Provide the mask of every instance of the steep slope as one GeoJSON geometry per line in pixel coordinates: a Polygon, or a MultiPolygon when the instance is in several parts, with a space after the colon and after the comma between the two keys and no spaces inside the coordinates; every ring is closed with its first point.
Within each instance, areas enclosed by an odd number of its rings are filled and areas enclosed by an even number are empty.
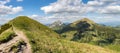
{"type": "Polygon", "coordinates": [[[83,43],[79,43],[65,40],[61,39],[60,39],[59,35],[47,27],[34,20],[31,19],[25,16],[20,16],[16,18],[7,23],[7,24],[11,25],[10,28],[7,29],[1,32],[0,37],[0,46],[3,47],[4,45],[8,45],[9,46],[4,46],[6,47],[0,49],[0,52],[2,53],[4,52],[9,53],[13,53],[11,52],[16,53],[20,52],[23,53],[117,53],[111,50],[105,49],[100,47],[87,44],[83,43]],[[100,50],[102,51],[99,51],[100,50]]]}
{"type": "MultiPolygon", "coordinates": [[[[60,36],[58,34],[54,32],[50,29],[34,20],[31,19],[25,16],[21,16],[19,17],[18,17],[12,20],[6,24],[2,26],[0,32],[1,32],[0,41],[1,45],[0,43],[1,48],[0,49],[1,51],[0,52],[12,52],[14,49],[14,52],[18,52],[31,53],[32,50],[31,49],[30,42],[25,33],[22,32],[25,32],[30,31],[31,35],[34,34],[34,31],[36,35],[39,34],[40,35],[41,34],[43,36],[53,37],[57,38],[60,36]],[[21,47],[24,46],[23,48],[19,48],[17,47],[21,47]],[[17,35],[15,36],[12,35],[17,35]],[[9,32],[6,32],[7,31],[9,32]],[[11,32],[12,31],[14,32],[11,32]],[[24,43],[26,44],[23,44],[24,43]]],[[[31,38],[33,43],[35,41],[37,41],[31,38]]],[[[37,36],[35,37],[40,37],[38,36],[37,36]]],[[[36,46],[38,46],[37,44],[36,46]]]]}
{"type": "Polygon", "coordinates": [[[120,30],[118,30],[112,27],[104,26],[98,24],[94,22],[93,21],[86,18],[79,20],[72,23],[61,30],[57,30],[61,32],[62,33],[60,33],[63,38],[69,40],[77,42],[88,43],[95,45],[102,46],[102,47],[107,46],[108,46],[108,49],[110,46],[110,49],[114,49],[115,50],[120,51],[120,50],[117,49],[120,49],[120,47],[115,47],[119,45],[120,45],[119,40],[120,42],[120,30]]]}
{"type": "Polygon", "coordinates": [[[32,31],[34,33],[35,31],[38,35],[38,33],[44,35],[51,36],[49,37],[54,37],[58,38],[58,34],[54,32],[46,26],[36,21],[25,16],[20,16],[10,21],[9,24],[16,28],[21,30],[32,31]]]}

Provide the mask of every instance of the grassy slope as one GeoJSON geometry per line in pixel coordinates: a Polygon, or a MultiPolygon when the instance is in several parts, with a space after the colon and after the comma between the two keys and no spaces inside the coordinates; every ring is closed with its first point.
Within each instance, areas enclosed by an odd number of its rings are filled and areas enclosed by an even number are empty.
{"type": "Polygon", "coordinates": [[[61,37],[67,40],[71,40],[74,36],[73,35],[78,31],[69,31],[64,33],[63,34],[62,32],[61,37]]]}
{"type": "Polygon", "coordinates": [[[19,16],[21,17],[18,17],[14,19],[9,22],[12,26],[22,30],[33,31],[33,33],[36,32],[40,34],[48,35],[51,37],[57,37],[58,39],[58,34],[52,31],[52,30],[45,26],[36,21],[24,16],[19,16]],[[49,34],[49,33],[50,33],[51,34],[49,34]]]}
{"type": "Polygon", "coordinates": [[[59,35],[56,33],[52,31],[52,30],[45,26],[31,19],[28,19],[28,18],[24,16],[19,16],[21,17],[17,17],[16,19],[10,21],[9,24],[10,24],[14,27],[24,32],[29,39],[30,41],[31,46],[32,44],[32,49],[34,53],[114,53],[116,52],[112,52],[111,50],[104,49],[100,47],[87,44],[82,43],[78,43],[64,40],[60,39],[59,40],[59,35]]]}
{"type": "Polygon", "coordinates": [[[6,42],[10,40],[15,36],[16,36],[13,31],[12,28],[10,28],[8,29],[2,33],[0,35],[0,43],[2,43],[6,42]]]}
{"type": "MultiPolygon", "coordinates": [[[[112,28],[100,26],[99,26],[95,28],[97,31],[102,32],[107,31],[109,33],[115,33],[116,37],[116,39],[119,39],[120,37],[120,32],[119,34],[120,31],[118,30],[116,30],[112,28]]],[[[116,44],[118,45],[114,44],[114,41],[112,44],[106,45],[103,47],[109,49],[120,52],[120,46],[119,48],[120,44],[116,44]]],[[[66,32],[61,34],[61,35],[65,35],[65,38],[63,39],[71,40],[76,32],[74,31],[68,31],[66,32]]],[[[93,37],[93,41],[96,41],[102,39],[101,37],[105,37],[103,36],[99,36],[97,37],[93,37]]],[[[97,45],[95,43],[91,41],[90,44],[97,45]]],[[[116,42],[116,41],[115,40],[115,42],[116,42]]]]}
{"type": "MultiPolygon", "coordinates": [[[[117,51],[120,51],[119,48],[120,50],[120,47],[116,47],[120,45],[118,43],[118,45],[114,45],[114,43],[115,42],[116,42],[119,43],[120,41],[119,42],[120,38],[120,30],[117,30],[111,27],[110,27],[99,25],[90,20],[85,18],[86,19],[79,20],[74,22],[69,25],[70,27],[75,28],[77,27],[77,24],[82,24],[80,22],[86,21],[88,23],[93,27],[89,27],[94,29],[95,30],[86,31],[82,34],[86,34],[86,36],[84,36],[80,39],[77,40],[77,42],[81,42],[80,41],[82,42],[83,40],[87,41],[87,39],[87,38],[92,37],[92,41],[90,41],[90,45],[91,44],[97,45],[95,44],[99,41],[106,41],[106,39],[112,39],[112,36],[115,36],[115,39],[113,43],[112,41],[112,43],[106,43],[104,44],[108,44],[110,45],[105,45],[105,48],[107,48],[117,51]],[[94,38],[93,34],[94,35],[96,36],[94,38]],[[92,33],[93,35],[91,35],[92,33]],[[88,33],[88,34],[87,35],[87,33],[88,33]],[[116,41],[117,40],[119,41],[116,41]]],[[[63,39],[71,40],[75,33],[74,31],[78,31],[78,29],[70,30],[71,28],[68,29],[68,30],[62,33],[62,35],[63,35],[67,36],[63,39]]],[[[81,28],[79,30],[83,29],[85,28],[81,28]]],[[[65,29],[66,29],[66,28],[65,27],[65,29]]],[[[63,28],[63,30],[64,30],[64,29],[63,28]]],[[[77,38],[76,37],[76,39],[77,39],[77,38]]],[[[87,43],[88,43],[89,42],[87,42],[87,43]]]]}

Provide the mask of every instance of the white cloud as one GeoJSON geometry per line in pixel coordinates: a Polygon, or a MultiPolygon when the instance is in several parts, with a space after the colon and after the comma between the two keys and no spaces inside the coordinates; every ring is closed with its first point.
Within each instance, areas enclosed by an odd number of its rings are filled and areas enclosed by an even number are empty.
{"type": "Polygon", "coordinates": [[[110,14],[119,13],[120,5],[119,3],[120,1],[116,0],[96,0],[90,1],[86,4],[85,4],[80,0],[57,0],[56,2],[52,3],[51,4],[47,6],[41,7],[41,11],[42,9],[46,14],[53,13],[51,14],[61,13],[59,14],[64,13],[80,13],[78,14],[85,13],[90,13],[88,12],[97,13],[101,13],[100,11],[104,12],[103,13],[107,13],[109,11],[110,14]],[[111,11],[112,10],[114,11],[111,11]]]}
{"type": "Polygon", "coordinates": [[[98,23],[109,23],[116,22],[120,22],[120,18],[119,15],[110,15],[112,16],[108,15],[104,15],[102,16],[94,17],[93,15],[92,20],[93,20],[98,23]]]}
{"type": "Polygon", "coordinates": [[[0,17],[0,25],[6,23],[10,20],[14,18],[9,18],[6,16],[3,17],[0,17]]]}
{"type": "Polygon", "coordinates": [[[49,4],[51,5],[41,7],[40,9],[42,10],[47,14],[52,14],[52,15],[47,17],[48,20],[59,20],[71,22],[76,20],[79,19],[84,18],[82,17],[87,17],[93,20],[98,23],[103,22],[109,22],[120,21],[120,15],[119,17],[120,13],[120,1],[118,0],[92,0],[87,2],[89,3],[85,4],[80,0],[57,0],[56,2],[49,4]],[[91,14],[88,16],[86,15],[91,14]],[[97,13],[97,17],[96,15],[97,13]],[[106,15],[107,13],[107,17],[106,15]]]}
{"type": "Polygon", "coordinates": [[[42,16],[34,14],[32,15],[28,16],[35,20],[39,21],[41,23],[45,24],[49,24],[55,22],[57,20],[59,20],[63,22],[73,22],[74,21],[82,18],[84,17],[78,16],[62,16],[64,15],[60,16],[56,15],[55,14],[50,16],[42,16]],[[68,20],[69,20],[70,21],[68,21],[68,20]]]}
{"type": "Polygon", "coordinates": [[[101,13],[112,14],[110,13],[115,14],[120,14],[120,6],[118,5],[114,5],[116,6],[110,6],[104,7],[104,8],[99,10],[100,14],[101,13]]]}
{"type": "Polygon", "coordinates": [[[4,0],[0,1],[0,5],[6,4],[7,3],[11,1],[9,0],[5,0],[3,1],[4,0]]]}
{"type": "Polygon", "coordinates": [[[21,11],[23,11],[23,7],[19,6],[15,7],[13,7],[11,12],[9,13],[11,14],[15,14],[21,11]]]}
{"type": "Polygon", "coordinates": [[[11,1],[12,0],[0,0],[0,24],[3,24],[7,22],[12,19],[13,19],[13,18],[6,16],[12,14],[16,14],[22,11],[23,11],[23,7],[19,6],[14,7],[11,5],[7,6],[9,5],[5,5],[11,1]]]}
{"type": "MultiPolygon", "coordinates": [[[[86,8],[87,6],[89,10],[89,7],[94,9],[91,11],[94,13],[102,14],[106,13],[104,14],[120,14],[120,9],[119,11],[120,7],[120,1],[116,0],[92,0],[94,1],[90,1],[86,4],[86,8]]],[[[86,11],[88,11],[87,9],[86,11]]],[[[89,12],[91,12],[90,10],[89,12]]],[[[84,13],[86,13],[85,11],[84,13]]]]}
{"type": "Polygon", "coordinates": [[[10,6],[1,5],[0,8],[0,15],[6,15],[11,14],[15,14],[19,12],[23,11],[23,8],[19,6],[15,7],[12,7],[12,5],[10,6]]]}
{"type": "Polygon", "coordinates": [[[96,0],[94,1],[89,1],[87,5],[92,6],[96,6],[103,5],[103,2],[100,2],[96,0]]]}
{"type": "Polygon", "coordinates": [[[30,18],[34,19],[40,22],[41,23],[45,24],[49,24],[54,22],[58,20],[59,20],[65,23],[69,23],[73,22],[77,20],[79,20],[83,18],[87,18],[86,17],[96,22],[97,23],[108,23],[111,22],[109,23],[114,22],[120,22],[120,21],[119,17],[120,19],[119,15],[107,15],[109,14],[101,15],[96,15],[98,16],[94,15],[84,15],[86,16],[78,15],[71,15],[67,16],[61,15],[60,16],[57,14],[56,14],[49,16],[42,16],[35,14],[32,15],[28,17],[32,17],[30,18]]]}
{"type": "Polygon", "coordinates": [[[38,15],[34,14],[29,17],[35,18],[40,16],[38,15]]]}
{"type": "Polygon", "coordinates": [[[17,0],[17,2],[22,2],[24,0],[17,0]]]}
{"type": "Polygon", "coordinates": [[[27,16],[29,17],[40,22],[41,23],[46,24],[51,22],[51,20],[48,21],[49,18],[45,17],[46,16],[42,16],[35,14],[27,16]]]}
{"type": "Polygon", "coordinates": [[[14,7],[11,5],[8,6],[6,5],[5,4],[11,1],[9,0],[3,0],[5,1],[0,1],[0,16],[5,15],[11,14],[15,14],[20,12],[23,11],[23,7],[20,6],[14,7]]]}
{"type": "Polygon", "coordinates": [[[81,0],[58,0],[57,2],[53,3],[50,4],[50,5],[42,7],[41,10],[44,10],[45,13],[72,13],[70,12],[77,13],[81,13],[82,12],[81,9],[83,9],[81,5],[80,7],[81,3],[80,4],[81,0]]]}

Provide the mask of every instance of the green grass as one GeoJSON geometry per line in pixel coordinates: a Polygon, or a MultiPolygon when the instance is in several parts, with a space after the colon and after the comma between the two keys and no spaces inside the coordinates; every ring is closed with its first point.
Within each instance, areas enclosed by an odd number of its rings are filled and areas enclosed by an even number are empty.
{"type": "Polygon", "coordinates": [[[0,35],[0,43],[4,43],[10,40],[14,37],[16,36],[14,32],[13,33],[12,28],[8,29],[1,34],[0,35]]]}
{"type": "Polygon", "coordinates": [[[37,32],[37,34],[41,34],[46,35],[53,37],[59,37],[59,35],[55,32],[50,29],[46,26],[36,21],[25,16],[22,16],[18,17],[14,19],[9,22],[11,25],[14,25],[12,26],[18,29],[23,30],[31,31],[34,32],[32,33],[37,32]]]}
{"type": "MultiPolygon", "coordinates": [[[[26,36],[29,40],[29,44],[30,43],[32,48],[31,48],[33,53],[117,53],[111,50],[96,46],[88,44],[83,43],[79,43],[71,41],[65,40],[62,38],[62,39],[59,37],[60,35],[50,29],[44,25],[43,25],[40,23],[36,21],[25,16],[21,16],[19,17],[18,17],[10,21],[8,24],[13,25],[11,26],[15,29],[13,30],[18,30],[23,31],[26,36]]],[[[0,40],[4,40],[9,39],[10,36],[11,38],[11,34],[15,34],[14,33],[12,29],[9,29],[5,31],[0,35],[0,40]]],[[[11,51],[12,50],[14,50],[16,52],[19,50],[17,49],[16,49],[19,44],[20,46],[20,42],[16,44],[12,47],[11,51]]],[[[75,33],[75,31],[70,31],[71,34],[75,33]]],[[[66,32],[65,35],[70,35],[70,34],[66,32]]],[[[68,38],[69,39],[72,37],[68,38]]]]}
{"type": "Polygon", "coordinates": [[[111,45],[113,44],[106,46],[104,47],[115,51],[120,52],[120,45],[111,45]]]}
{"type": "Polygon", "coordinates": [[[120,27],[116,28],[112,28],[114,27],[100,25],[86,18],[84,18],[84,19],[76,21],[66,26],[62,29],[58,30],[60,29],[57,30],[58,34],[60,32],[62,33],[60,33],[63,39],[64,36],[64,39],[69,40],[70,40],[81,43],[86,43],[98,46],[104,47],[105,46],[109,46],[107,47],[113,50],[117,50],[118,51],[120,47],[119,48],[120,44],[120,39],[119,41],[120,37],[120,30],[118,28],[120,27]],[[117,45],[118,46],[115,45],[116,43],[117,45]]]}
{"type": "Polygon", "coordinates": [[[25,33],[29,40],[32,47],[32,49],[33,53],[116,53],[112,51],[111,50],[105,49],[100,47],[87,44],[74,42],[70,41],[69,41],[62,39],[59,38],[59,34],[56,33],[47,27],[34,20],[27,18],[29,17],[23,16],[22,16],[15,18],[16,19],[10,21],[9,23],[15,28],[18,30],[23,31],[25,33]],[[99,51],[100,50],[102,51],[99,51]]]}
{"type": "Polygon", "coordinates": [[[59,39],[52,37],[47,36],[49,35],[40,34],[36,34],[39,32],[35,32],[31,33],[31,31],[24,31],[28,38],[29,38],[30,42],[30,43],[32,46],[33,53],[116,53],[116,52],[106,49],[105,49],[101,47],[91,45],[83,43],[79,43],[65,40],[61,39],[59,39]],[[100,50],[102,51],[99,51],[100,50]]]}
{"type": "Polygon", "coordinates": [[[67,40],[71,40],[74,36],[73,35],[78,31],[67,31],[69,32],[62,33],[61,36],[62,38],[67,40]]]}

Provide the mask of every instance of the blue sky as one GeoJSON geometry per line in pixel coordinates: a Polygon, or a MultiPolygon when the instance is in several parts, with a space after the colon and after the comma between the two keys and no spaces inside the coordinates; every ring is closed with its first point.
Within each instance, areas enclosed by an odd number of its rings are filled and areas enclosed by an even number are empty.
{"type": "Polygon", "coordinates": [[[44,24],[51,23],[55,21],[60,20],[63,22],[72,22],[76,20],[82,19],[82,18],[86,17],[98,23],[104,23],[102,24],[108,23],[106,24],[111,23],[116,23],[120,22],[120,1],[118,0],[0,0],[0,24],[3,24],[16,17],[22,15],[28,16],[44,24]]]}
{"type": "MultiPolygon", "coordinates": [[[[40,7],[48,5],[51,3],[57,1],[55,0],[49,0],[51,1],[47,0],[35,0],[37,1],[31,0],[24,0],[20,2],[19,2],[16,0],[10,0],[12,1],[8,3],[5,5],[9,5],[7,6],[12,5],[15,7],[18,6],[22,6],[24,10],[25,11],[21,11],[23,12],[18,14],[24,15],[28,15],[37,14],[44,15],[44,12],[40,10],[40,7]]],[[[16,14],[16,16],[17,16],[17,15],[16,14]]]]}
{"type": "MultiPolygon", "coordinates": [[[[22,6],[24,9],[25,10],[21,13],[19,14],[28,15],[37,14],[41,15],[45,15],[43,11],[39,9],[41,8],[41,7],[49,5],[49,4],[57,1],[58,0],[35,0],[37,1],[31,0],[24,0],[20,2],[19,2],[16,0],[11,0],[10,2],[6,4],[7,6],[12,5],[15,7],[18,6],[22,6]]],[[[89,1],[87,0],[81,0],[85,3],[87,3],[89,1]]],[[[17,16],[17,15],[16,14],[16,16],[17,16]]]]}

